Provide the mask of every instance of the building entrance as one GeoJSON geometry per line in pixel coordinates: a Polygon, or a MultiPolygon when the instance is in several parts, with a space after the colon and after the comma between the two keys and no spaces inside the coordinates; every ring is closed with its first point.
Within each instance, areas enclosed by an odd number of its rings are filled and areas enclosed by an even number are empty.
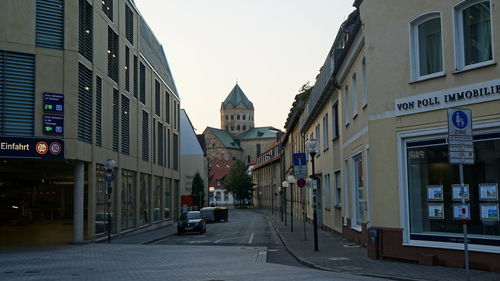
{"type": "Polygon", "coordinates": [[[6,249],[27,248],[69,243],[72,239],[73,229],[73,165],[62,160],[37,160],[15,159],[0,159],[0,249],[6,249]]]}

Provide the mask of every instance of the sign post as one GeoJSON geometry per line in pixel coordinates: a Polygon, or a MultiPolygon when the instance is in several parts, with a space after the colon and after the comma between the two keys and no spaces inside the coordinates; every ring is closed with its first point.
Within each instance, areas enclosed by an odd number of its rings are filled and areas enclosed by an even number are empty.
{"type": "Polygon", "coordinates": [[[475,158],[474,153],[472,127],[472,119],[471,110],[467,109],[448,109],[448,133],[449,155],[449,160],[450,164],[459,164],[460,183],[461,187],[462,215],[464,239],[464,260],[466,272],[466,281],[470,280],[468,247],[467,228],[467,217],[465,205],[465,193],[463,169],[463,164],[474,164],[475,158]]]}

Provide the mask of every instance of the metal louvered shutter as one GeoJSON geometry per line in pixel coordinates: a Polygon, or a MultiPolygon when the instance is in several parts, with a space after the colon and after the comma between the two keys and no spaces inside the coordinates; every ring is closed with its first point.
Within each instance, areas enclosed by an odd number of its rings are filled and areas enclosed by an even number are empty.
{"type": "Polygon", "coordinates": [[[113,0],[102,0],[102,8],[103,12],[107,15],[110,20],[113,21],[113,0]]]}
{"type": "Polygon", "coordinates": [[[158,131],[157,135],[158,141],[158,152],[157,150],[158,156],[158,165],[163,166],[164,164],[164,144],[163,137],[164,139],[163,124],[159,122],[158,123],[158,131]]]}
{"type": "Polygon", "coordinates": [[[145,67],[143,63],[141,61],[140,66],[140,101],[144,104],[146,104],[146,91],[145,87],[146,87],[145,71],[145,67]]]}
{"type": "Polygon", "coordinates": [[[108,27],[108,76],[116,82],[118,82],[118,78],[119,74],[118,72],[119,66],[119,54],[118,39],[118,35],[110,28],[112,27],[108,27]]]}
{"type": "Polygon", "coordinates": [[[36,46],[39,47],[49,48],[62,50],[64,47],[64,0],[37,0],[36,5],[36,46]]]}
{"type": "Polygon", "coordinates": [[[179,166],[179,137],[177,134],[173,134],[173,168],[174,170],[178,170],[179,166]]]}
{"type": "Polygon", "coordinates": [[[130,50],[128,46],[125,46],[125,89],[128,93],[130,90],[130,50]]]}
{"type": "Polygon", "coordinates": [[[93,9],[91,5],[85,0],[80,0],[79,5],[79,53],[84,57],[90,61],[92,61],[93,57],[93,9]]]}
{"type": "Polygon", "coordinates": [[[167,159],[167,168],[170,169],[171,167],[171,130],[169,129],[167,129],[167,133],[166,137],[167,141],[167,151],[166,155],[167,159]]]}
{"type": "Polygon", "coordinates": [[[132,11],[127,4],[126,6],[125,4],[125,34],[128,41],[132,44],[134,44],[133,29],[134,15],[132,11]]]}
{"type": "Polygon", "coordinates": [[[160,91],[160,84],[156,79],[155,82],[155,114],[159,116],[160,116],[160,112],[161,108],[160,99],[161,92],[160,91]]]}
{"type": "Polygon", "coordinates": [[[78,139],[88,143],[92,143],[92,127],[93,129],[92,120],[93,115],[92,112],[92,71],[83,65],[84,64],[79,63],[79,71],[78,78],[79,76],[78,91],[78,139]]]}
{"type": "Polygon", "coordinates": [[[166,116],[165,118],[166,122],[170,124],[170,105],[171,107],[170,100],[170,95],[166,90],[165,94],[166,100],[166,116]]]}
{"type": "Polygon", "coordinates": [[[126,155],[129,155],[130,151],[129,148],[130,144],[129,131],[129,99],[124,95],[122,95],[121,106],[121,152],[126,155]]]}
{"type": "Polygon", "coordinates": [[[112,138],[112,147],[113,151],[118,151],[119,137],[119,105],[120,107],[119,100],[119,93],[117,89],[113,89],[113,111],[112,138]]]}
{"type": "Polygon", "coordinates": [[[134,58],[133,67],[134,67],[133,74],[133,84],[134,82],[133,90],[133,94],[136,99],[138,95],[138,59],[139,58],[135,55],[134,54],[134,58]]]}
{"type": "Polygon", "coordinates": [[[149,161],[149,114],[145,111],[143,111],[142,130],[142,160],[147,161],[149,161]]]}
{"type": "Polygon", "coordinates": [[[35,60],[34,55],[22,53],[3,51],[0,50],[0,135],[9,136],[34,136],[34,99],[35,77],[35,60]]]}
{"type": "Polygon", "coordinates": [[[102,146],[102,81],[101,77],[97,76],[96,77],[96,145],[98,146],[102,146]]]}

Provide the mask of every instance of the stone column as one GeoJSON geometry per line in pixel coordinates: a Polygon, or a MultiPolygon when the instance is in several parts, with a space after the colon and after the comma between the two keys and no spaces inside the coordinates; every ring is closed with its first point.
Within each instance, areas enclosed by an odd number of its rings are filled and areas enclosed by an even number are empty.
{"type": "Polygon", "coordinates": [[[83,243],[83,236],[84,200],[84,162],[80,161],[76,161],[74,168],[74,182],[73,215],[73,243],[83,243]]]}

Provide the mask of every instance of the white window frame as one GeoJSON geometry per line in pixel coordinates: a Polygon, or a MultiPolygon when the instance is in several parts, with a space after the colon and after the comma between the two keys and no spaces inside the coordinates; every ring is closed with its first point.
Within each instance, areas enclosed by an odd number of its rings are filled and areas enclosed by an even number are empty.
{"type": "Polygon", "coordinates": [[[329,134],[328,129],[329,131],[328,122],[328,112],[323,118],[323,149],[325,152],[328,148],[329,150],[329,134]]]}
{"type": "Polygon", "coordinates": [[[352,99],[352,114],[354,120],[358,115],[358,95],[357,78],[357,74],[353,72],[352,77],[351,83],[352,87],[352,95],[351,93],[352,99]]]}
{"type": "Polygon", "coordinates": [[[344,115],[343,113],[344,119],[344,125],[347,127],[349,125],[350,121],[350,116],[349,107],[350,109],[349,102],[349,90],[347,84],[344,89],[344,96],[343,107],[344,115]]]}
{"type": "Polygon", "coordinates": [[[335,207],[337,208],[341,208],[342,204],[342,200],[341,198],[342,194],[341,187],[341,170],[337,170],[335,171],[334,172],[334,179],[335,197],[334,199],[335,203],[335,207]]]}
{"type": "MultiPolygon", "coordinates": [[[[442,138],[446,137],[448,131],[448,127],[436,127],[434,128],[410,131],[397,133],[398,169],[398,174],[401,175],[398,180],[399,186],[399,198],[400,220],[400,224],[403,231],[402,240],[402,245],[407,246],[430,248],[437,248],[457,250],[464,250],[464,244],[447,242],[439,242],[420,240],[410,240],[410,219],[408,191],[407,150],[407,143],[412,141],[429,140],[437,137],[442,138]]],[[[500,121],[487,121],[479,123],[479,122],[473,124],[473,132],[498,132],[500,129],[500,121]]],[[[469,244],[469,250],[481,252],[495,253],[499,255],[500,251],[498,246],[479,245],[475,244],[469,244]]]]}
{"type": "MultiPolygon", "coordinates": [[[[343,175],[344,173],[343,179],[344,199],[345,204],[344,211],[344,218],[349,218],[350,216],[350,209],[349,190],[350,189],[349,184],[350,177],[349,176],[349,161],[346,157],[346,159],[344,159],[344,168],[343,175]]],[[[347,224],[347,220],[344,220],[344,226],[348,225],[347,224]]]]}
{"type": "Polygon", "coordinates": [[[494,30],[493,21],[492,4],[490,0],[464,0],[453,7],[454,36],[455,60],[456,72],[459,72],[482,67],[485,66],[490,65],[495,63],[494,30]],[[465,48],[463,44],[463,26],[462,13],[465,9],[482,2],[490,2],[490,27],[491,35],[492,53],[492,59],[487,61],[477,63],[469,65],[465,65],[465,48]]]}
{"type": "Polygon", "coordinates": [[[351,183],[352,190],[353,214],[351,218],[351,226],[354,230],[361,231],[362,223],[366,221],[366,216],[361,223],[358,223],[359,209],[360,205],[364,206],[364,204],[366,201],[364,194],[365,190],[364,183],[363,186],[363,199],[361,202],[359,199],[359,189],[356,183],[357,170],[356,169],[356,163],[354,160],[356,157],[361,156],[362,166],[364,169],[364,160],[363,162],[364,156],[361,150],[352,154],[351,158],[352,172],[352,185],[351,183]]]}
{"type": "Polygon", "coordinates": [[[437,11],[431,11],[419,16],[412,20],[409,24],[410,43],[411,71],[411,80],[412,82],[424,80],[433,78],[445,75],[444,67],[445,65],[444,61],[443,28],[443,23],[442,19],[441,12],[437,11]],[[441,71],[433,73],[426,75],[420,76],[420,64],[418,31],[418,27],[422,24],[426,22],[439,17],[441,26],[441,47],[442,69],[441,71]]]}

